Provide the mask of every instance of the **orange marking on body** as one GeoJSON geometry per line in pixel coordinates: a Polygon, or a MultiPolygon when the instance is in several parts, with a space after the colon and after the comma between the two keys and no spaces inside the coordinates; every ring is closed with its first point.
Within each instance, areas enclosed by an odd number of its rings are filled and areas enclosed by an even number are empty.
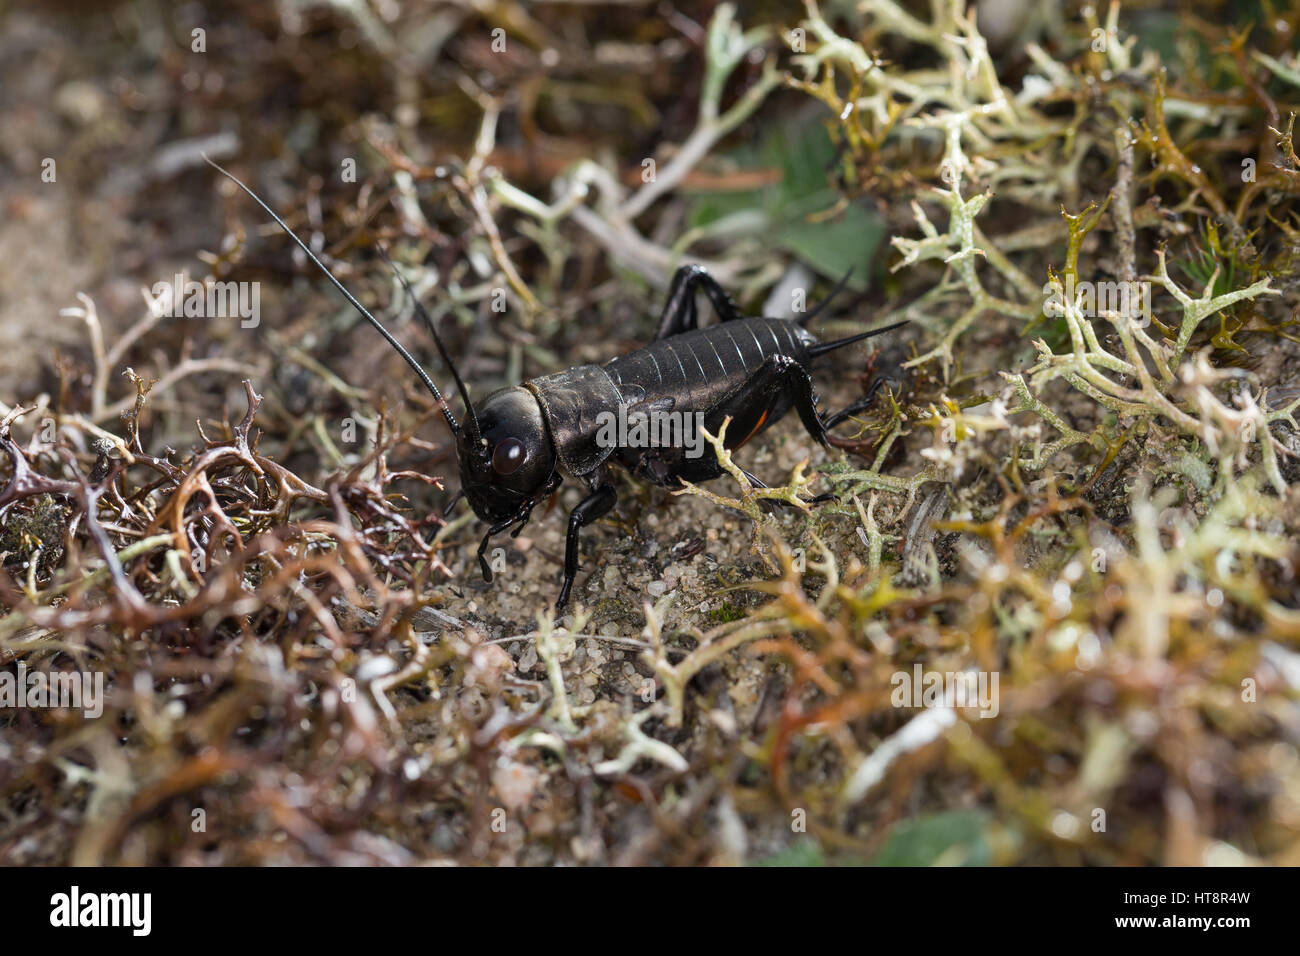
{"type": "Polygon", "coordinates": [[[739,444],[737,448],[741,447],[751,439],[762,427],[768,416],[769,411],[765,409],[754,427],[750,432],[739,444]]]}

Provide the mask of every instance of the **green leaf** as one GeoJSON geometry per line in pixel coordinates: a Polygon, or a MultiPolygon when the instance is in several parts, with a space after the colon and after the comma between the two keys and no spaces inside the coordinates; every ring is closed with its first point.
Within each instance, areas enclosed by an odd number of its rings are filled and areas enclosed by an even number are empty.
{"type": "Polygon", "coordinates": [[[808,839],[795,844],[770,856],[754,861],[751,865],[761,867],[821,867],[827,865],[822,849],[815,841],[808,839]]]}
{"type": "Polygon", "coordinates": [[[865,290],[869,284],[873,260],[884,233],[884,224],[874,211],[858,206],[849,206],[839,218],[825,222],[795,221],[780,227],[776,235],[777,244],[791,253],[819,274],[837,280],[852,269],[853,273],[848,285],[857,290],[865,290]]]}
{"type": "Polygon", "coordinates": [[[757,148],[745,147],[728,154],[728,159],[739,168],[780,168],[782,181],[763,188],[734,192],[701,193],[697,196],[687,217],[688,228],[704,227],[739,211],[761,209],[771,222],[772,242],[820,275],[836,281],[852,269],[850,287],[861,292],[869,286],[876,257],[885,233],[884,222],[872,206],[852,204],[825,221],[808,221],[810,215],[827,213],[840,199],[828,183],[828,174],[836,160],[836,149],[822,121],[806,120],[772,128],[757,148]]]}
{"type": "Polygon", "coordinates": [[[989,822],[988,813],[977,811],[950,811],[903,822],[895,828],[886,844],[871,862],[877,866],[929,866],[940,862],[955,865],[980,866],[989,865],[992,855],[986,832],[989,822]]]}

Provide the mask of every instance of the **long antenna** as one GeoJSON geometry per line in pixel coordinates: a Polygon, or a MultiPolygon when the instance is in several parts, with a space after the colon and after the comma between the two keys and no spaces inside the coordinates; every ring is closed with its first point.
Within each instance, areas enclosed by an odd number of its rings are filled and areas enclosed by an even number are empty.
{"type": "Polygon", "coordinates": [[[480,430],[476,414],[467,389],[438,332],[434,322],[404,275],[390,257],[382,244],[376,245],[381,255],[397,276],[404,289],[414,304],[416,310],[435,342],[440,355],[453,377],[465,405],[471,437],[477,438],[480,430]]]}
{"type": "MultiPolygon", "coordinates": [[[[350,303],[388,342],[410,366],[437,401],[441,411],[454,435],[459,433],[460,427],[448,408],[448,403],[421,365],[397,340],[353,295],[320,260],[300,237],[248,186],[205,154],[201,157],[215,169],[238,186],[251,198],[284,230],[350,303]]],[[[439,349],[447,362],[447,353],[435,334],[439,349]]],[[[453,369],[458,385],[465,396],[464,385],[453,369]]],[[[478,424],[475,419],[475,432],[478,424]]],[[[473,418],[472,408],[469,413],[473,418]]]]}

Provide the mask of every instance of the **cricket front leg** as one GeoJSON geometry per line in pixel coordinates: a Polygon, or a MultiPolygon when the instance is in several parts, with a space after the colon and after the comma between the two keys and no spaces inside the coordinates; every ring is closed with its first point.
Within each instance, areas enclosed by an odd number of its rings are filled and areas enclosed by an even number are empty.
{"type": "MultiPolygon", "coordinates": [[[[517,537],[530,520],[531,514],[536,502],[536,498],[523,503],[517,512],[510,517],[491,525],[482,540],[477,551],[477,556],[485,582],[492,583],[493,579],[493,574],[485,556],[486,549],[494,536],[506,530],[518,521],[519,525],[512,533],[512,537],[517,537]]],[[[548,493],[558,487],[560,481],[556,480],[549,483],[543,494],[548,493]]]]}
{"type": "Polygon", "coordinates": [[[489,584],[493,582],[494,576],[490,566],[485,557],[486,550],[492,538],[497,534],[507,529],[518,519],[516,515],[508,519],[491,526],[485,534],[477,550],[477,558],[480,566],[484,581],[489,584]]]}
{"type": "Polygon", "coordinates": [[[581,528],[597,520],[609,512],[614,506],[617,500],[617,492],[612,484],[601,484],[586,498],[581,501],[570,513],[566,542],[566,548],[562,586],[555,607],[557,613],[567,605],[572,587],[579,567],[579,541],[581,528]]]}

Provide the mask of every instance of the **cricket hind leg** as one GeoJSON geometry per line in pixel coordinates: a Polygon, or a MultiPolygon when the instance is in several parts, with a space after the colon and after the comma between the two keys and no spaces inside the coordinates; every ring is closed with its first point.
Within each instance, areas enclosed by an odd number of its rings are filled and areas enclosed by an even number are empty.
{"type": "Polygon", "coordinates": [[[762,430],[780,419],[789,408],[794,408],[808,433],[823,446],[827,445],[826,431],[816,407],[816,399],[810,371],[792,357],[781,354],[769,355],[759,368],[708,413],[709,427],[715,434],[724,419],[731,418],[726,443],[729,449],[739,448],[762,430]]]}
{"type": "Polygon", "coordinates": [[[858,439],[844,438],[829,434],[830,430],[854,416],[872,407],[879,391],[883,388],[888,388],[893,394],[897,394],[902,385],[897,379],[884,375],[872,376],[865,395],[842,410],[823,416],[823,423],[828,432],[828,440],[833,447],[849,450],[858,453],[863,453],[865,449],[876,443],[858,439]]]}
{"type": "Polygon", "coordinates": [[[719,283],[699,264],[681,266],[674,274],[655,338],[658,340],[696,329],[698,325],[696,295],[698,291],[704,291],[722,323],[743,318],[738,305],[719,283]]]}
{"type": "MultiPolygon", "coordinates": [[[[788,405],[793,407],[809,435],[826,448],[829,444],[826,429],[816,408],[816,398],[810,370],[795,359],[786,355],[774,355],[767,358],[757,374],[746,383],[746,391],[760,395],[767,393],[779,394],[788,405]]],[[[741,443],[758,431],[757,426],[741,443]]]]}
{"type": "Polygon", "coordinates": [[[871,382],[865,395],[845,408],[835,413],[830,413],[822,418],[824,427],[828,431],[853,416],[871,407],[879,390],[889,382],[885,377],[877,377],[871,382]]]}
{"type": "MultiPolygon", "coordinates": [[[[826,446],[828,437],[817,412],[811,376],[807,369],[790,356],[770,355],[758,370],[724,399],[709,415],[709,428],[715,435],[724,419],[730,418],[726,443],[729,450],[737,449],[765,427],[779,419],[791,407],[795,408],[806,430],[820,443],[826,446]]],[[[707,452],[699,458],[683,461],[679,476],[694,483],[710,480],[721,475],[723,471],[715,456],[707,452]]],[[[753,487],[760,489],[771,487],[745,471],[753,487]]],[[[775,507],[789,503],[768,499],[775,507]]],[[[831,500],[826,496],[819,496],[815,501],[831,500]]]]}

